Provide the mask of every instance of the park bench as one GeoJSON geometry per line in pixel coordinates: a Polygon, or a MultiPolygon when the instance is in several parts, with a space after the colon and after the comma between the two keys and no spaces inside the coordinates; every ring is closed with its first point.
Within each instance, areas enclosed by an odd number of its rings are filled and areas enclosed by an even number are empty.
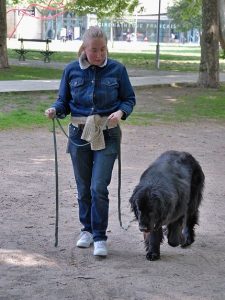
{"type": "Polygon", "coordinates": [[[25,61],[25,57],[26,53],[31,52],[37,52],[41,53],[44,57],[44,62],[50,62],[50,58],[53,53],[56,53],[54,52],[49,50],[49,43],[51,43],[51,40],[49,39],[28,39],[20,38],[17,40],[21,42],[20,49],[12,49],[19,54],[19,60],[25,61]],[[45,43],[46,45],[45,50],[42,50],[24,49],[24,42],[36,42],[45,43]]]}

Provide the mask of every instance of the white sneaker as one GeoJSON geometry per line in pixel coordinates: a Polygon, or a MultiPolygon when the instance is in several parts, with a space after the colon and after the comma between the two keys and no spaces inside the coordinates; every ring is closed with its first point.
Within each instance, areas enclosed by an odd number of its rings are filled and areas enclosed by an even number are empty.
{"type": "Polygon", "coordinates": [[[80,237],[76,244],[76,246],[82,248],[86,248],[90,247],[90,246],[93,242],[93,237],[91,233],[86,231],[83,231],[80,233],[80,237]]]}
{"type": "Polygon", "coordinates": [[[107,254],[108,254],[106,241],[103,240],[101,241],[94,242],[94,250],[93,255],[96,256],[107,256],[107,254]]]}

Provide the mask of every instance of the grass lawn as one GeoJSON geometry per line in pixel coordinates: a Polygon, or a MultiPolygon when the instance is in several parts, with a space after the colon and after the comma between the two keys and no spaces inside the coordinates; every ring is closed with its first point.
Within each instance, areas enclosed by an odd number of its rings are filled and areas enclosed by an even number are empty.
{"type": "MultiPolygon", "coordinates": [[[[176,101],[172,101],[167,106],[169,109],[165,111],[163,103],[161,109],[154,111],[151,106],[151,100],[146,108],[137,105],[131,117],[127,120],[126,124],[147,125],[154,121],[168,122],[187,121],[202,119],[209,119],[225,121],[225,87],[221,86],[219,90],[199,89],[195,89],[191,94],[191,88],[186,87],[186,91],[182,96],[180,92],[176,97],[176,101]]],[[[49,126],[50,122],[44,116],[44,110],[55,100],[57,96],[55,92],[44,92],[1,93],[0,110],[0,130],[15,127],[27,128],[37,126],[49,126]]],[[[182,47],[162,46],[160,56],[160,70],[183,71],[194,71],[198,72],[200,56],[200,48],[196,47],[182,47]]],[[[0,70],[0,80],[44,79],[60,79],[63,70],[51,69],[46,66],[46,68],[42,68],[22,66],[11,66],[8,69],[0,70]]],[[[110,53],[110,57],[120,61],[128,67],[146,69],[151,70],[155,69],[155,54],[153,50],[146,53],[110,53]]],[[[54,57],[54,61],[67,63],[75,58],[74,52],[66,52],[64,53],[55,53],[54,57]]],[[[29,59],[43,60],[42,56],[32,52],[27,54],[29,59]]],[[[9,48],[8,53],[10,58],[16,58],[16,54],[9,48]]],[[[220,67],[221,71],[225,70],[223,60],[221,60],[220,67]]],[[[137,89],[136,94],[138,99],[141,92],[137,89]]],[[[148,90],[144,96],[148,100],[148,90]]]]}
{"type": "Polygon", "coordinates": [[[60,79],[62,74],[62,70],[54,69],[43,68],[23,66],[17,66],[13,65],[9,67],[11,68],[4,69],[0,69],[0,80],[31,80],[52,79],[60,79]]]}
{"type": "MultiPolygon", "coordinates": [[[[200,55],[200,48],[188,49],[181,49],[177,50],[176,48],[162,49],[160,55],[160,70],[187,71],[197,71],[199,67],[200,55]]],[[[156,57],[155,50],[150,50],[149,52],[143,53],[118,53],[110,52],[109,55],[110,57],[119,61],[128,67],[147,69],[150,70],[155,69],[155,64],[156,57]]],[[[52,58],[52,61],[67,63],[77,58],[74,52],[56,52],[52,58]]],[[[29,52],[26,54],[27,59],[38,60],[43,60],[42,54],[29,52]]],[[[17,54],[12,50],[8,48],[8,54],[9,58],[17,58],[17,54]]]]}
{"type": "MultiPolygon", "coordinates": [[[[168,71],[187,72],[198,72],[200,60],[200,47],[189,47],[191,46],[183,47],[164,46],[166,45],[160,47],[160,70],[168,71]]],[[[0,70],[0,80],[40,79],[60,79],[62,71],[60,70],[54,70],[54,72],[49,68],[44,69],[42,68],[31,68],[23,66],[12,66],[7,70],[0,70]]],[[[155,70],[156,62],[156,58],[155,49],[152,49],[147,52],[133,53],[118,53],[110,52],[109,56],[114,59],[118,60],[126,66],[132,68],[136,68],[150,70],[155,70]]],[[[52,62],[61,62],[66,64],[77,58],[75,52],[56,52],[52,58],[52,62]]],[[[27,59],[36,60],[43,60],[42,54],[29,52],[27,54],[27,59]]],[[[8,54],[9,58],[18,58],[17,54],[12,50],[8,48],[8,54]]],[[[220,58],[220,70],[221,72],[225,71],[225,66],[224,59],[220,58]]]]}
{"type": "MultiPolygon", "coordinates": [[[[168,47],[162,46],[160,52],[160,70],[189,71],[197,71],[199,66],[200,56],[200,47],[189,47],[185,48],[183,47],[178,49],[175,47],[168,47]]],[[[147,52],[133,53],[120,53],[110,52],[109,55],[110,57],[119,61],[128,67],[141,68],[150,70],[155,68],[155,64],[156,56],[155,49],[152,49],[147,52]]],[[[52,61],[62,62],[67,63],[77,58],[75,52],[56,52],[52,58],[52,61]]],[[[43,58],[41,54],[37,53],[28,52],[26,55],[27,59],[42,60],[43,58]]],[[[9,58],[18,58],[17,54],[12,50],[8,48],[8,54],[9,58]]]]}
{"type": "MultiPolygon", "coordinates": [[[[225,121],[225,86],[221,86],[221,88],[217,90],[211,89],[203,89],[191,87],[184,87],[165,88],[164,87],[160,88],[160,99],[155,110],[149,97],[149,103],[148,101],[149,89],[145,88],[143,89],[139,88],[136,90],[137,104],[133,112],[126,122],[129,125],[150,125],[154,122],[161,122],[165,123],[176,122],[182,122],[204,120],[210,120],[225,121]],[[168,102],[168,92],[173,94],[173,101],[168,102]],[[142,103],[143,99],[146,102],[144,107],[142,103]]],[[[44,112],[55,100],[57,96],[55,92],[24,92],[22,93],[1,93],[0,112],[0,130],[8,129],[16,127],[21,128],[47,127],[51,126],[51,122],[44,116],[44,112]]],[[[61,122],[64,124],[68,123],[68,119],[66,119],[61,122]]]]}

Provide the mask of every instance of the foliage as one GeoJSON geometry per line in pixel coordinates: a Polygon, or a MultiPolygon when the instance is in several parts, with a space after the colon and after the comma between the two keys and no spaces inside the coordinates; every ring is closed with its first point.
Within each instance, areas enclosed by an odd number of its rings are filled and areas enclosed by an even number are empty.
{"type": "Polygon", "coordinates": [[[194,28],[201,28],[202,16],[202,0],[175,0],[173,6],[168,7],[167,11],[168,15],[174,22],[177,26],[178,31],[180,31],[184,32],[194,28]]]}
{"type": "Polygon", "coordinates": [[[99,0],[98,1],[94,0],[77,0],[75,1],[71,1],[67,2],[67,8],[72,11],[74,11],[77,15],[96,14],[99,19],[101,19],[105,17],[119,17],[123,15],[125,13],[132,13],[139,3],[139,1],[137,0],[99,0]]]}
{"type": "Polygon", "coordinates": [[[7,5],[12,5],[23,4],[23,6],[28,6],[29,4],[33,4],[33,3],[37,4],[48,5],[50,3],[51,6],[60,5],[62,5],[62,1],[60,0],[54,0],[54,2],[53,2],[49,0],[34,0],[36,1],[32,0],[6,0],[7,5]]]}
{"type": "MultiPolygon", "coordinates": [[[[139,0],[97,0],[99,1],[93,0],[66,0],[68,1],[63,1],[65,5],[65,9],[73,12],[77,15],[96,14],[99,19],[101,19],[104,17],[121,17],[125,13],[131,14],[139,4],[139,0]]],[[[54,0],[51,4],[51,1],[41,0],[35,0],[36,5],[38,3],[46,6],[50,3],[51,6],[55,6],[59,5],[62,6],[62,0],[54,0]]],[[[7,0],[7,4],[16,4],[23,3],[23,4],[27,3],[27,5],[34,3],[34,1],[30,0],[25,1],[19,0],[7,0]]]]}

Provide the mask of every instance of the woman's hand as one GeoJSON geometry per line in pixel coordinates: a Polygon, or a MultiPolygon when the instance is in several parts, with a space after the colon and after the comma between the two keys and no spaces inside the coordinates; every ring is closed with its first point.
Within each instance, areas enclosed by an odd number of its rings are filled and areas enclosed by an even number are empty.
{"type": "Polygon", "coordinates": [[[118,124],[122,117],[124,113],[122,112],[124,111],[119,110],[115,112],[108,116],[109,124],[109,125],[114,126],[116,126],[118,124]]]}
{"type": "Polygon", "coordinates": [[[54,108],[47,108],[49,109],[45,110],[45,115],[50,119],[54,119],[56,115],[56,109],[54,108]]]}

